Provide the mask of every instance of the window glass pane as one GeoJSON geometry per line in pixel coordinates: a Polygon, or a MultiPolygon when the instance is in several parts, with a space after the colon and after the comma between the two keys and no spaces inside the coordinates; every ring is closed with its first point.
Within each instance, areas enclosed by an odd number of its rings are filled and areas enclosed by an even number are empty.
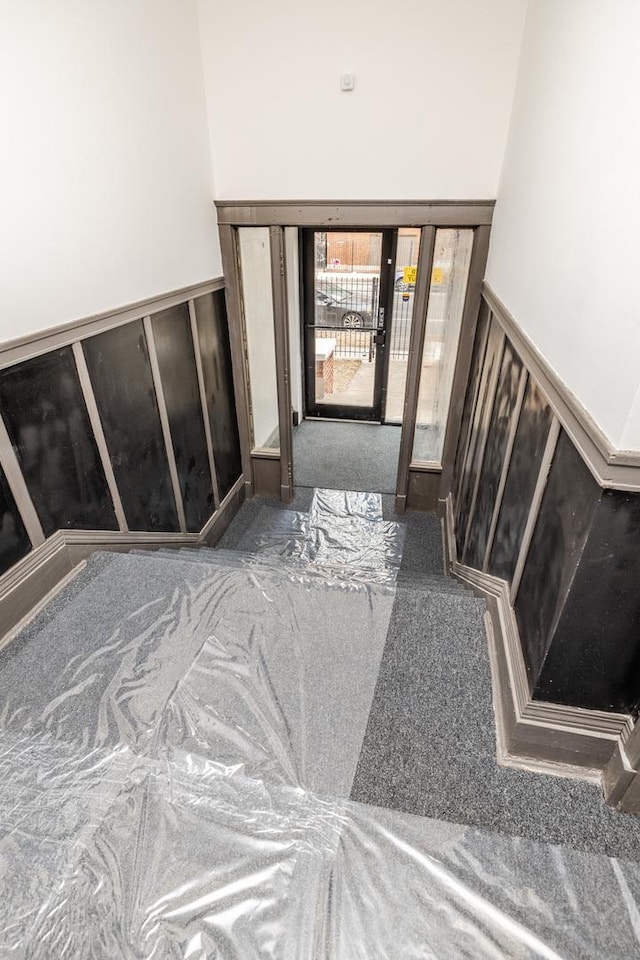
{"type": "Polygon", "coordinates": [[[239,243],[243,305],[246,330],[253,425],[252,445],[254,449],[279,450],[277,384],[269,236],[269,228],[239,228],[239,243]]]}
{"type": "Polygon", "coordinates": [[[420,239],[420,227],[399,228],[394,274],[394,279],[390,333],[388,337],[389,357],[385,418],[386,422],[402,423],[412,320],[420,239]]]}
{"type": "Polygon", "coordinates": [[[473,242],[473,229],[437,229],[433,269],[429,296],[412,461],[440,463],[441,458],[466,293],[473,242]]]}
{"type": "Polygon", "coordinates": [[[338,231],[316,231],[314,235],[314,314],[313,319],[315,347],[314,367],[315,385],[314,403],[341,407],[372,408],[374,404],[376,369],[376,353],[374,334],[378,322],[381,270],[382,233],[361,231],[347,233],[338,231]]]}

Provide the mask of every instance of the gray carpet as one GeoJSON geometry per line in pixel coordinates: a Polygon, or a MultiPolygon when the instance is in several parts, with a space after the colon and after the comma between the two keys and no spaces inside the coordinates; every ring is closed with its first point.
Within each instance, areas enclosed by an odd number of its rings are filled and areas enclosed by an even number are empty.
{"type": "Polygon", "coordinates": [[[245,501],[216,546],[223,549],[237,549],[240,541],[259,515],[263,505],[287,511],[309,512],[314,489],[296,486],[294,499],[289,503],[269,498],[257,497],[245,501]]]}
{"type": "MultiPolygon", "coordinates": [[[[484,605],[453,579],[443,576],[441,524],[434,515],[411,513],[396,518],[407,527],[393,615],[352,793],[353,800],[452,822],[493,829],[515,836],[568,845],[580,850],[640,860],[640,819],[613,812],[604,804],[599,788],[588,784],[498,767],[495,758],[495,737],[490,672],[483,621],[484,605]]],[[[245,505],[229,530],[228,547],[235,546],[248,529],[259,526],[259,509],[254,502],[245,505]]],[[[261,515],[268,526],[268,510],[261,515]]],[[[259,501],[273,506],[275,501],[259,501]]]]}
{"type": "Polygon", "coordinates": [[[440,521],[434,514],[424,513],[408,513],[400,517],[395,518],[406,525],[406,533],[400,573],[400,577],[412,574],[422,577],[426,574],[440,575],[441,583],[459,583],[448,578],[443,577],[442,531],[440,521]]]}
{"type": "MultiPolygon", "coordinates": [[[[441,526],[435,515],[409,513],[398,519],[407,529],[392,619],[352,793],[353,800],[401,811],[499,831],[508,834],[636,860],[640,859],[640,820],[613,811],[604,804],[597,786],[498,767],[495,758],[495,737],[490,672],[483,621],[484,605],[453,579],[443,576],[441,526]]],[[[226,546],[234,547],[248,530],[259,526],[260,507],[276,501],[247,502],[229,529],[226,546]]],[[[268,533],[269,511],[263,511],[264,533],[268,533]]],[[[301,491],[298,509],[303,509],[307,491],[301,491]]]]}
{"type": "MultiPolygon", "coordinates": [[[[584,856],[581,851],[640,861],[640,821],[609,811],[594,787],[497,768],[482,602],[442,573],[440,525],[434,516],[409,514],[396,524],[379,524],[406,545],[396,588],[361,582],[356,558],[353,582],[314,577],[313,566],[260,568],[260,556],[215,548],[96,556],[0,656],[2,863],[10,891],[0,923],[14,953],[49,957],[53,941],[63,956],[103,955],[106,942],[121,956],[149,952],[149,923],[142,923],[143,949],[135,919],[153,916],[153,952],[194,941],[206,927],[207,944],[232,943],[211,921],[229,916],[229,900],[215,913],[220,888],[242,887],[233,907],[233,955],[248,956],[253,940],[274,943],[274,929],[290,931],[300,957],[318,953],[319,930],[328,933],[322,956],[427,956],[443,958],[533,956],[529,943],[545,946],[536,956],[634,957],[640,876],[638,865],[584,856]]],[[[310,501],[310,491],[301,488],[292,506],[259,499],[245,504],[225,534],[227,546],[247,544],[253,549],[293,528],[310,501]]],[[[340,499],[326,493],[315,501],[312,519],[335,508],[336,524],[318,521],[340,563],[353,517],[380,522],[366,513],[341,513],[340,499]]]]}
{"type": "Polygon", "coordinates": [[[396,426],[384,426],[369,423],[335,422],[304,420],[295,431],[293,439],[294,459],[294,476],[296,484],[305,487],[323,487],[335,489],[389,493],[395,493],[401,430],[396,426]]]}
{"type": "MultiPolygon", "coordinates": [[[[352,799],[396,810],[499,831],[511,835],[568,845],[580,850],[640,860],[640,819],[612,812],[603,802],[598,787],[497,767],[490,673],[482,615],[485,607],[453,579],[442,576],[442,556],[439,520],[432,515],[408,514],[400,519],[406,528],[405,546],[391,621],[352,792],[352,799]]],[[[61,639],[54,644],[46,668],[32,658],[29,704],[38,691],[45,700],[52,695],[51,676],[56,678],[76,641],[69,608],[76,608],[83,648],[101,649],[106,639],[94,621],[101,602],[111,603],[99,584],[109,567],[124,577],[119,588],[121,624],[138,607],[142,582],[130,577],[137,560],[97,554],[83,572],[1,654],[5,704],[10,690],[23,688],[12,675],[36,638],[57,629],[61,639]],[[79,616],[85,604],[92,612],[91,626],[79,616]]],[[[257,498],[244,504],[218,546],[232,549],[262,522],[267,534],[276,502],[257,498]]],[[[293,505],[279,505],[278,509],[307,509],[312,491],[300,489],[293,505]]],[[[147,582],[157,591],[162,567],[156,566],[147,582]]],[[[113,612],[105,611],[103,621],[113,623],[113,612]]]]}
{"type": "Polygon", "coordinates": [[[419,815],[480,827],[534,840],[568,845],[580,850],[640,860],[640,819],[614,812],[604,804],[599,788],[585,783],[498,767],[496,760],[490,672],[483,621],[484,603],[474,598],[416,591],[412,586],[399,584],[368,725],[351,796],[353,800],[419,815]]]}

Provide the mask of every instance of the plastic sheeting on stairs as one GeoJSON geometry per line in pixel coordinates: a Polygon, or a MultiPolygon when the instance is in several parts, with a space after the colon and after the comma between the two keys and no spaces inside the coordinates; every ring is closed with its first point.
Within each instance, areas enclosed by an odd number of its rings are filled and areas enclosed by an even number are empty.
{"type": "Polygon", "coordinates": [[[628,958],[639,954],[640,865],[353,803],[348,798],[368,715],[394,597],[391,582],[371,582],[371,570],[393,578],[399,556],[400,529],[383,521],[366,494],[338,497],[319,492],[295,546],[246,563],[239,555],[224,564],[149,556],[98,557],[69,597],[6,650],[0,668],[3,746],[0,756],[0,862],[3,880],[0,904],[0,956],[75,958],[354,960],[498,958],[628,958]],[[351,555],[369,558],[361,579],[336,575],[351,555]]]}

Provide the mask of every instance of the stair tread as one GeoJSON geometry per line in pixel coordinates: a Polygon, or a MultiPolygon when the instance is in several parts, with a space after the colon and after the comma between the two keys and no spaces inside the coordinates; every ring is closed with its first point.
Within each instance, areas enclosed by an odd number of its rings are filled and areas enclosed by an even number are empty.
{"type": "MultiPolygon", "coordinates": [[[[375,571],[363,569],[344,570],[334,567],[317,565],[297,561],[291,558],[267,557],[243,551],[234,551],[212,548],[181,548],[177,550],[165,549],[153,551],[137,550],[133,551],[138,556],[162,560],[197,564],[217,568],[250,567],[287,574],[307,571],[310,576],[326,576],[340,581],[361,582],[368,585],[380,583],[375,577],[375,571]]],[[[383,585],[413,589],[422,594],[439,595],[453,599],[476,602],[477,598],[460,583],[443,576],[433,576],[422,579],[416,576],[409,579],[400,576],[396,581],[387,581],[383,585]]]]}

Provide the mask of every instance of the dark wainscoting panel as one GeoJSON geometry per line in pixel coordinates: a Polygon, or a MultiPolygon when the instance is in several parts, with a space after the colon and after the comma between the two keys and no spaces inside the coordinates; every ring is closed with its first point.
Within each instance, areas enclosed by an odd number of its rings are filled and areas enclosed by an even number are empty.
{"type": "Polygon", "coordinates": [[[464,461],[470,435],[484,361],[486,348],[489,321],[490,315],[487,310],[482,310],[477,325],[469,376],[462,416],[452,479],[452,490],[455,503],[459,502],[460,486],[464,470],[464,461]]]}
{"type": "Polygon", "coordinates": [[[563,610],[534,692],[534,698],[604,710],[638,712],[640,699],[640,495],[621,491],[603,490],[567,603],[563,610]]]}
{"type": "Polygon", "coordinates": [[[552,418],[552,411],[537,385],[529,378],[517,429],[493,546],[489,563],[489,573],[510,582],[513,577],[539,471],[552,418]]]}
{"type": "Polygon", "coordinates": [[[601,490],[566,434],[562,431],[559,438],[515,603],[515,607],[531,688],[535,686],[542,664],[552,640],[556,622],[567,599],[585,544],[593,516],[601,494],[601,490]]]}
{"type": "MultiPolygon", "coordinates": [[[[451,491],[457,562],[469,569],[482,570],[487,555],[487,574],[512,584],[526,530],[531,532],[513,605],[522,656],[517,670],[527,671],[531,699],[590,710],[640,715],[640,493],[605,488],[593,475],[567,430],[560,428],[553,453],[540,474],[551,426],[561,426],[531,370],[540,370],[540,361],[519,352],[512,325],[484,304],[475,341],[452,478],[451,491]],[[492,408],[490,384],[497,381],[500,335],[506,336],[492,408]],[[525,372],[526,387],[519,412],[516,407],[525,372]],[[502,478],[505,484],[500,505],[495,498],[502,478]],[[488,539],[497,512],[497,521],[492,545],[488,539]]],[[[545,388],[555,397],[551,372],[545,388]]]]}
{"type": "Polygon", "coordinates": [[[471,567],[482,568],[496,499],[497,490],[502,472],[512,415],[518,394],[522,363],[510,343],[506,341],[500,374],[482,467],[478,492],[467,549],[463,562],[471,567]]]}
{"type": "Polygon", "coordinates": [[[142,320],[138,320],[112,329],[84,341],[83,347],[110,456],[129,529],[170,532],[179,530],[177,514],[142,320]]]}
{"type": "Polygon", "coordinates": [[[456,522],[456,533],[458,556],[462,556],[467,525],[471,508],[475,483],[481,464],[486,432],[488,428],[492,402],[491,385],[495,366],[500,363],[502,343],[502,335],[498,323],[492,322],[488,338],[483,370],[473,421],[471,439],[460,485],[459,506],[456,522]]]}
{"type": "Polygon", "coordinates": [[[10,488],[7,482],[4,472],[0,469],[0,574],[2,574],[31,550],[32,546],[10,488]]]}
{"type": "Polygon", "coordinates": [[[49,536],[58,529],[117,529],[115,514],[85,404],[71,348],[66,347],[0,370],[0,407],[26,483],[45,535],[49,536]]]}
{"type": "Polygon", "coordinates": [[[211,473],[209,463],[188,305],[182,304],[152,316],[151,320],[155,345],[185,514],[187,531],[199,532],[214,511],[211,473]]]}
{"type": "Polygon", "coordinates": [[[241,475],[242,469],[232,370],[228,325],[223,290],[195,299],[195,307],[199,341],[215,462],[220,498],[223,499],[241,475]]]}

